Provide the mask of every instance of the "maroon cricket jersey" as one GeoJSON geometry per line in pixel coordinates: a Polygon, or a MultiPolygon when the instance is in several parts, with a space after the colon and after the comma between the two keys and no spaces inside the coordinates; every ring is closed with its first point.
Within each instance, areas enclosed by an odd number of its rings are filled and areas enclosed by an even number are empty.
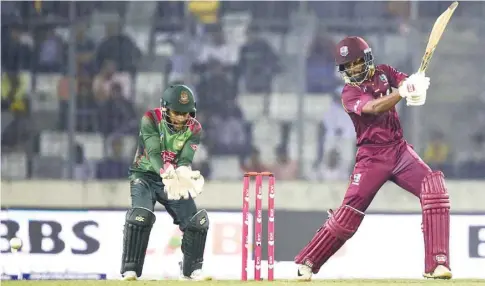
{"type": "Polygon", "coordinates": [[[362,113],[363,106],[368,102],[374,99],[390,94],[392,87],[397,88],[401,81],[407,77],[407,75],[398,71],[390,66],[386,65],[378,65],[373,76],[358,86],[354,86],[347,84],[344,87],[342,93],[342,103],[344,108],[349,115],[354,125],[357,138],[357,146],[370,144],[375,145],[384,145],[393,143],[399,141],[403,138],[403,133],[398,115],[395,107],[384,113],[376,115],[362,113]]]}

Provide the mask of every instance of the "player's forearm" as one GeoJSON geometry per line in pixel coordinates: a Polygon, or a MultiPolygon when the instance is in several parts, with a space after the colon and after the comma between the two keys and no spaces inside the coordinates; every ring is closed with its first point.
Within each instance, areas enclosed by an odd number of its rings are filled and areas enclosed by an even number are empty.
{"type": "Polygon", "coordinates": [[[154,170],[159,171],[163,168],[163,163],[162,158],[160,154],[160,152],[149,151],[147,154],[148,154],[148,158],[154,170]]]}
{"type": "Polygon", "coordinates": [[[189,144],[186,144],[183,149],[178,160],[177,161],[177,166],[191,166],[193,159],[195,155],[195,150],[192,148],[196,148],[194,144],[190,144],[190,141],[189,144]]]}
{"type": "Polygon", "coordinates": [[[149,136],[151,137],[144,138],[145,147],[147,151],[146,153],[151,164],[153,168],[157,171],[158,171],[162,168],[164,163],[161,155],[160,144],[158,137],[154,136],[149,136]]]}
{"type": "Polygon", "coordinates": [[[375,99],[366,103],[362,110],[363,110],[364,113],[374,114],[378,114],[389,111],[391,109],[403,98],[399,95],[399,93],[397,89],[392,91],[390,95],[384,96],[377,99],[375,99]]]}

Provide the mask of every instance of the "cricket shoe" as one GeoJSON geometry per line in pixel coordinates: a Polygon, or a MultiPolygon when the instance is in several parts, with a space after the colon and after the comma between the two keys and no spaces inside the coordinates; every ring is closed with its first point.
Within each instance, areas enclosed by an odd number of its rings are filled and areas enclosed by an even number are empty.
{"type": "Polygon", "coordinates": [[[311,281],[312,275],[312,270],[309,266],[305,265],[299,265],[298,267],[297,276],[297,280],[300,281],[311,281]]]}
{"type": "Polygon", "coordinates": [[[425,273],[422,275],[426,278],[435,279],[450,279],[452,278],[452,274],[450,268],[449,270],[446,266],[440,265],[438,265],[432,273],[425,273]]]}
{"type": "Polygon", "coordinates": [[[203,273],[202,269],[197,269],[192,272],[190,276],[187,276],[183,275],[183,270],[182,268],[183,262],[179,262],[180,270],[180,280],[187,281],[209,281],[213,280],[211,276],[208,276],[203,273]]]}
{"type": "Polygon", "coordinates": [[[127,272],[123,273],[123,279],[121,280],[128,281],[135,281],[137,280],[137,276],[135,271],[125,271],[127,272]]]}

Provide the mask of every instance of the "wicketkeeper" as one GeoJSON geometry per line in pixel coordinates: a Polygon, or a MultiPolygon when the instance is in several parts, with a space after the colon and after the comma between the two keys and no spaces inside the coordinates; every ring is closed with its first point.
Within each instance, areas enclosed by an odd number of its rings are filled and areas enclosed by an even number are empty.
{"type": "Polygon", "coordinates": [[[206,210],[198,210],[193,199],[203,191],[204,179],[200,172],[191,169],[191,164],[200,141],[202,128],[199,122],[195,119],[196,111],[196,104],[193,92],[186,85],[173,85],[164,91],[161,101],[161,107],[150,110],[145,113],[141,120],[137,151],[129,172],[132,207],[127,211],[124,229],[123,249],[121,271],[124,280],[135,280],[142,275],[144,260],[151,230],[156,218],[153,211],[156,202],[162,204],[183,233],[181,249],[183,254],[183,259],[180,263],[182,279],[199,280],[211,280],[202,273],[204,251],[209,224],[209,220],[206,210]]]}

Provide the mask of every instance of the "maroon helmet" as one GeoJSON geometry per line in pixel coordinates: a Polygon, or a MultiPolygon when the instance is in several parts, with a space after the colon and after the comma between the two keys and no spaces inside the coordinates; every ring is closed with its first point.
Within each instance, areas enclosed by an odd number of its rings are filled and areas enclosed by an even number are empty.
{"type": "Polygon", "coordinates": [[[346,83],[353,84],[359,84],[366,80],[371,75],[375,69],[371,49],[367,43],[360,37],[351,36],[345,38],[338,43],[336,47],[335,60],[339,71],[346,83]]]}

